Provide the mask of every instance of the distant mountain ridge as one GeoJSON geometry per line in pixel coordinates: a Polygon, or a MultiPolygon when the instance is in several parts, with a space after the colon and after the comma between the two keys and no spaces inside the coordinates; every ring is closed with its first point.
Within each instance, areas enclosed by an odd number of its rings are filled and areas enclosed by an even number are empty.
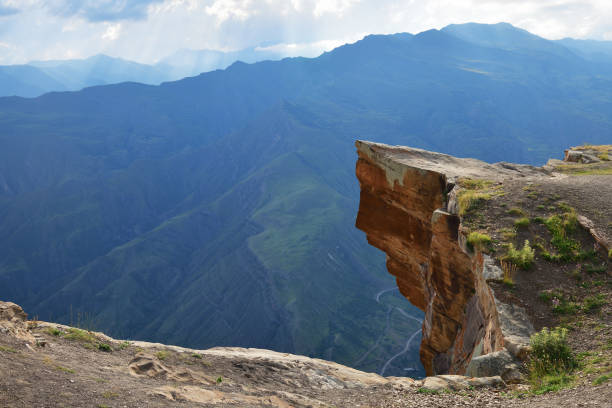
{"type": "MultiPolygon", "coordinates": [[[[271,47],[253,47],[235,51],[197,50],[181,49],[152,65],[142,64],[101,54],[84,59],[44,61],[33,61],[27,64],[0,66],[0,96],[12,96],[35,97],[51,91],[76,91],[87,87],[125,82],[136,82],[153,85],[197,75],[218,69],[224,69],[236,62],[254,63],[265,60],[279,60],[283,58],[295,56],[271,47]]],[[[448,25],[440,31],[451,35],[469,43],[494,48],[532,52],[551,52],[561,56],[571,57],[576,54],[590,61],[607,63],[612,61],[612,41],[577,40],[569,38],[552,42],[506,23],[490,24],[467,23],[448,25]]],[[[393,35],[404,39],[412,37],[408,32],[393,35]]],[[[367,37],[392,38],[388,35],[371,35],[367,37]]]]}
{"type": "MultiPolygon", "coordinates": [[[[397,308],[418,316],[418,310],[387,290],[396,286],[385,270],[385,259],[354,226],[359,190],[354,178],[354,139],[367,139],[485,160],[540,164],[566,147],[586,142],[607,143],[612,132],[612,70],[573,53],[559,55],[557,43],[550,42],[551,53],[474,44],[444,31],[433,30],[418,34],[375,35],[312,58],[293,58],[249,64],[236,62],[229,67],[157,86],[129,83],[91,87],[78,92],[49,93],[34,99],[0,97],[0,264],[0,298],[18,303],[40,318],[69,323],[85,316],[96,328],[118,337],[143,339],[203,348],[217,345],[259,347],[325,358],[375,372],[402,350],[419,323],[405,319],[397,308]]],[[[423,373],[415,347],[393,360],[385,374],[423,373]]]]}

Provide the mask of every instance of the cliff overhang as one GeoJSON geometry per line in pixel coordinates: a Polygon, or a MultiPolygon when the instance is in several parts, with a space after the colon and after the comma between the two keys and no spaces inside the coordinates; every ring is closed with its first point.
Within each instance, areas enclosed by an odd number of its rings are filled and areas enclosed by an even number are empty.
{"type": "Polygon", "coordinates": [[[355,225],[365,232],[369,243],[385,252],[387,269],[396,279],[400,292],[425,313],[420,358],[428,375],[451,374],[474,374],[480,361],[488,355],[503,355],[510,366],[518,359],[524,359],[528,350],[529,336],[534,330],[524,310],[519,306],[500,302],[487,281],[499,278],[502,272],[491,257],[480,251],[468,248],[458,198],[462,180],[485,180],[493,185],[509,179],[533,180],[551,176],[551,169],[507,163],[490,164],[474,159],[464,159],[413,148],[393,146],[363,141],[356,141],[358,155],[356,174],[361,186],[359,211],[355,225]]]}

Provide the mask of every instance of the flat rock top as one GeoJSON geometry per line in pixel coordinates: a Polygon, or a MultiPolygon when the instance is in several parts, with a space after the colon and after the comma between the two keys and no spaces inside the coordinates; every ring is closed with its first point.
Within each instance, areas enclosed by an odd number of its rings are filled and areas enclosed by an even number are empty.
{"type": "Polygon", "coordinates": [[[460,158],[440,153],[415,148],[400,146],[392,146],[384,144],[357,140],[356,145],[358,151],[382,165],[393,163],[408,167],[437,172],[446,175],[447,179],[452,182],[459,178],[467,178],[484,179],[497,181],[509,178],[550,176],[550,172],[545,169],[527,165],[514,164],[505,162],[490,164],[483,161],[471,158],[460,158]]]}

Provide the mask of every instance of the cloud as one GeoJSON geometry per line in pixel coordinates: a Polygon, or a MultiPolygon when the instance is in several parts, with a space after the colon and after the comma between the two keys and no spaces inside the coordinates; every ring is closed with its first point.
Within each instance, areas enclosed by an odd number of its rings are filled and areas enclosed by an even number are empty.
{"type": "Polygon", "coordinates": [[[18,8],[0,3],[0,17],[2,17],[14,15],[19,13],[21,11],[18,8]]]}
{"type": "Polygon", "coordinates": [[[45,3],[50,12],[56,15],[64,17],[70,17],[77,16],[85,19],[91,22],[102,22],[124,20],[138,20],[146,18],[148,13],[148,9],[150,5],[163,2],[165,0],[52,0],[45,3]]]}
{"type": "Polygon", "coordinates": [[[252,8],[253,3],[252,0],[215,0],[213,4],[205,8],[206,13],[217,18],[218,23],[222,23],[229,19],[235,19],[239,21],[243,21],[247,19],[255,13],[256,13],[256,9],[252,8]]]}
{"type": "Polygon", "coordinates": [[[612,40],[612,2],[608,0],[0,0],[0,7],[18,9],[18,13],[2,19],[0,26],[0,41],[20,46],[0,52],[0,63],[21,63],[33,59],[62,58],[69,48],[77,58],[102,53],[147,63],[154,62],[181,49],[208,49],[228,51],[260,46],[275,47],[268,51],[286,55],[315,55],[337,44],[356,40],[369,33],[385,34],[399,32],[416,33],[433,28],[441,28],[449,24],[470,22],[495,23],[504,21],[549,39],[568,37],[612,40]]]}
{"type": "Polygon", "coordinates": [[[122,26],[119,22],[115,24],[109,24],[106,30],[102,35],[101,38],[105,40],[115,41],[120,35],[121,30],[122,26]]]}

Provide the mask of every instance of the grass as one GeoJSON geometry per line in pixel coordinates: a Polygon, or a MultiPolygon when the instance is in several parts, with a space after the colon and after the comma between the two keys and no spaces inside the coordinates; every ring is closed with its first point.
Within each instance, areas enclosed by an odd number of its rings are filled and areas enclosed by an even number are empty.
{"type": "Polygon", "coordinates": [[[103,399],[104,398],[109,399],[118,397],[119,395],[118,393],[110,391],[107,391],[102,394],[103,399]]]}
{"type": "Polygon", "coordinates": [[[516,230],[511,228],[502,228],[497,231],[500,233],[502,240],[509,241],[513,240],[516,236],[516,230]]]}
{"type": "Polygon", "coordinates": [[[531,392],[535,394],[541,394],[559,390],[571,386],[576,378],[571,374],[578,366],[577,359],[567,341],[568,329],[559,327],[552,330],[545,328],[531,336],[530,341],[531,352],[528,365],[529,369],[529,377],[532,388],[531,392]]]}
{"type": "Polygon", "coordinates": [[[54,336],[58,336],[62,333],[59,329],[52,327],[48,327],[46,331],[49,334],[54,336]]]}
{"type": "Polygon", "coordinates": [[[508,244],[508,253],[501,259],[511,263],[522,269],[526,270],[530,268],[534,261],[535,253],[528,240],[525,240],[523,247],[520,250],[515,248],[513,243],[508,244]]]}
{"type": "Polygon", "coordinates": [[[559,208],[565,212],[560,215],[553,215],[544,220],[544,224],[550,232],[552,237],[550,243],[556,249],[557,253],[552,253],[545,249],[543,245],[539,246],[543,258],[548,261],[555,262],[567,262],[584,260],[593,257],[595,253],[593,251],[587,252],[582,250],[579,242],[571,238],[571,234],[576,230],[577,222],[577,216],[575,210],[565,204],[560,203],[559,208]]]}
{"type": "Polygon", "coordinates": [[[604,264],[597,266],[590,264],[586,264],[585,266],[584,264],[585,271],[586,273],[591,274],[597,274],[606,272],[607,268],[608,267],[604,264]]]}
{"type": "Polygon", "coordinates": [[[599,294],[595,295],[589,296],[584,299],[582,308],[585,312],[590,313],[598,310],[602,308],[607,302],[604,294],[599,294]]]}
{"type": "Polygon", "coordinates": [[[3,352],[17,353],[18,352],[14,349],[10,347],[2,346],[0,344],[0,351],[3,352]]]}
{"type": "Polygon", "coordinates": [[[611,379],[612,379],[612,372],[600,376],[596,378],[593,382],[593,385],[599,385],[604,383],[611,379]]]}
{"type": "Polygon", "coordinates": [[[493,197],[503,194],[501,190],[501,185],[493,186],[494,182],[490,180],[485,180],[462,178],[457,182],[461,189],[458,194],[459,215],[462,216],[468,212],[477,208],[485,201],[489,200],[493,197]]]}
{"type": "Polygon", "coordinates": [[[159,351],[155,353],[155,356],[160,360],[165,360],[169,355],[170,354],[166,351],[159,351]]]}
{"type": "Polygon", "coordinates": [[[525,216],[525,213],[521,208],[517,207],[512,207],[506,212],[511,215],[521,216],[525,216]]]}
{"type": "Polygon", "coordinates": [[[517,219],[514,223],[515,228],[525,228],[529,226],[530,222],[529,218],[525,217],[520,217],[522,218],[517,219]]]}
{"type": "Polygon", "coordinates": [[[67,373],[74,374],[75,372],[74,370],[66,367],[64,367],[60,365],[56,365],[55,368],[56,369],[60,371],[66,372],[67,373]]]}
{"type": "Polygon", "coordinates": [[[608,258],[611,259],[612,259],[612,247],[608,252],[608,258]]]}
{"type": "Polygon", "coordinates": [[[491,237],[486,234],[478,232],[471,232],[468,234],[467,241],[468,247],[473,250],[475,249],[481,251],[483,251],[487,246],[491,244],[491,237]]]}
{"type": "Polygon", "coordinates": [[[436,395],[440,394],[440,392],[436,390],[421,387],[417,389],[417,393],[429,395],[436,395]]]}
{"type": "Polygon", "coordinates": [[[191,357],[198,359],[202,359],[202,355],[197,353],[193,353],[192,355],[191,353],[191,357]]]}
{"type": "Polygon", "coordinates": [[[99,343],[98,346],[98,350],[106,352],[111,352],[112,350],[111,346],[105,343],[99,343]]]}
{"type": "Polygon", "coordinates": [[[503,261],[501,263],[501,268],[503,272],[503,278],[502,283],[506,286],[510,288],[514,287],[514,279],[513,279],[515,272],[516,274],[517,267],[516,265],[509,262],[503,261]]]}

